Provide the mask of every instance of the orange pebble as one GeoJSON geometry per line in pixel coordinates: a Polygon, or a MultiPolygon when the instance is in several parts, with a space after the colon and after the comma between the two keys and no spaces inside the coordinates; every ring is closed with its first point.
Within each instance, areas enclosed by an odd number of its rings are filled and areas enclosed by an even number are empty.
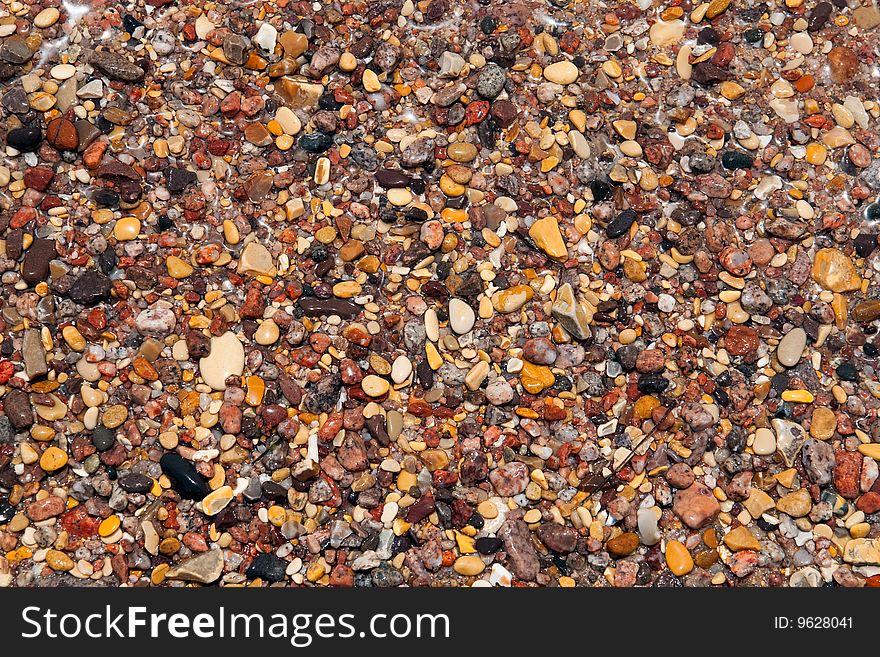
{"type": "Polygon", "coordinates": [[[815,85],[815,78],[811,75],[807,74],[802,76],[795,82],[794,86],[797,91],[801,93],[805,93],[811,90],[815,85]]]}

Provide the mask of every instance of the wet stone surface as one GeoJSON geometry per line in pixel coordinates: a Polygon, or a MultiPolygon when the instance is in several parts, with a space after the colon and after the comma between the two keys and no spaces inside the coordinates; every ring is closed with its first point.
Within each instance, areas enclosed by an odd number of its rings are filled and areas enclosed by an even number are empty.
{"type": "Polygon", "coordinates": [[[140,586],[880,586],[880,324],[880,150],[877,70],[880,12],[868,2],[714,0],[710,2],[427,1],[215,3],[93,0],[85,12],[50,0],[6,3],[0,11],[0,478],[0,587],[71,583],[140,586]]]}

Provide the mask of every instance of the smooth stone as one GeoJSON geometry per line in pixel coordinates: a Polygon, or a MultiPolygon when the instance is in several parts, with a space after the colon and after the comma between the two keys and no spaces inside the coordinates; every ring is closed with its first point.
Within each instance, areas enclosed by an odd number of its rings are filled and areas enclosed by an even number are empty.
{"type": "Polygon", "coordinates": [[[54,25],[60,17],[60,10],[51,6],[40,11],[33,19],[34,24],[37,28],[44,29],[54,25]]]}
{"type": "Polygon", "coordinates": [[[49,74],[55,79],[61,81],[66,80],[72,77],[76,74],[76,67],[70,64],[60,64],[52,67],[49,74]]]}
{"type": "Polygon", "coordinates": [[[474,326],[476,319],[476,315],[472,307],[462,300],[453,297],[449,302],[449,324],[453,331],[460,335],[468,333],[474,326]]]}
{"type": "Polygon", "coordinates": [[[213,491],[204,497],[201,502],[202,509],[206,515],[213,516],[217,514],[221,511],[230,503],[233,498],[233,490],[229,485],[224,485],[213,491]]]}
{"type": "Polygon", "coordinates": [[[635,533],[629,532],[625,532],[609,540],[606,544],[606,549],[613,555],[617,557],[623,557],[628,556],[634,552],[638,547],[639,543],[639,537],[635,533]]]}
{"type": "Polygon", "coordinates": [[[254,338],[257,343],[261,345],[266,346],[273,344],[280,338],[280,329],[274,320],[268,319],[262,323],[254,333],[254,338]]]}
{"type": "Polygon", "coordinates": [[[58,447],[50,446],[42,454],[39,461],[40,467],[47,472],[53,472],[65,466],[68,461],[68,455],[58,447]]]}
{"type": "Polygon", "coordinates": [[[153,488],[153,481],[151,477],[141,473],[131,473],[119,479],[119,486],[125,491],[129,493],[147,493],[153,488]]]}
{"type": "Polygon", "coordinates": [[[297,303],[303,310],[306,314],[315,316],[324,315],[336,315],[344,319],[352,319],[360,313],[361,308],[354,303],[341,299],[320,299],[313,297],[300,297],[297,303]]]}
{"type": "Polygon", "coordinates": [[[679,577],[691,572],[694,566],[694,562],[692,557],[687,549],[681,542],[672,540],[667,543],[665,556],[667,565],[672,573],[679,577]]]}
{"type": "Polygon", "coordinates": [[[465,555],[460,557],[453,563],[453,568],[456,573],[465,576],[475,576],[481,573],[485,568],[485,564],[480,557],[473,555],[465,555]]]}
{"type": "Polygon", "coordinates": [[[777,510],[794,518],[798,518],[806,516],[810,511],[812,507],[812,499],[809,492],[805,487],[780,498],[776,505],[777,510]]]}
{"type": "Polygon", "coordinates": [[[473,161],[476,157],[478,153],[476,146],[467,142],[456,142],[447,146],[447,156],[453,161],[461,163],[467,163],[473,161]]]}
{"type": "Polygon", "coordinates": [[[22,271],[22,277],[25,282],[31,285],[41,282],[46,281],[49,276],[49,264],[51,260],[57,257],[56,247],[56,243],[53,239],[36,238],[25,253],[22,271]]]}
{"type": "Polygon", "coordinates": [[[544,69],[543,74],[548,81],[558,84],[565,85],[570,84],[576,81],[580,73],[577,67],[570,61],[564,60],[549,65],[544,69]]]}
{"type": "Polygon", "coordinates": [[[361,382],[361,386],[365,394],[371,397],[377,398],[387,394],[390,389],[390,384],[386,379],[372,374],[365,376],[361,382]]]}
{"type": "Polygon", "coordinates": [[[396,384],[400,384],[404,382],[409,378],[413,371],[413,366],[411,361],[408,357],[401,355],[394,360],[391,370],[391,378],[396,384]]]}
{"type": "Polygon", "coordinates": [[[764,456],[774,454],[776,450],[776,437],[772,430],[765,427],[761,427],[756,430],[755,438],[752,445],[753,452],[757,455],[764,456]]]}
{"type": "Polygon", "coordinates": [[[385,189],[404,188],[410,185],[412,181],[410,176],[400,171],[388,169],[381,169],[375,173],[374,178],[377,184],[385,189]]]}
{"type": "Polygon", "coordinates": [[[202,378],[206,384],[215,390],[221,391],[226,389],[226,379],[230,376],[241,376],[244,370],[245,360],[245,352],[242,344],[233,332],[228,331],[219,337],[212,337],[209,355],[200,359],[199,367],[202,378]]]}
{"type": "Polygon", "coordinates": [[[209,584],[219,579],[223,571],[225,561],[222,549],[213,549],[189,558],[177,565],[170,568],[165,575],[165,579],[186,581],[204,584],[209,584]]]}
{"type": "Polygon", "coordinates": [[[863,323],[871,322],[880,317],[880,300],[875,300],[871,299],[857,304],[853,309],[850,315],[853,320],[857,322],[863,323]]]}
{"type": "Polygon", "coordinates": [[[184,498],[198,500],[204,499],[211,491],[206,480],[196,470],[192,463],[184,459],[176,453],[167,453],[160,460],[160,465],[163,471],[171,481],[173,489],[184,498]]]}
{"type": "Polygon", "coordinates": [[[807,335],[803,328],[797,327],[788,332],[782,339],[777,347],[776,355],[779,362],[786,367],[793,367],[799,363],[807,342],[807,335]]]}
{"type": "Polygon", "coordinates": [[[42,131],[37,127],[21,127],[8,131],[6,138],[7,145],[21,152],[28,152],[36,150],[42,140],[42,131]]]}
{"type": "Polygon", "coordinates": [[[240,256],[237,270],[238,274],[249,273],[253,275],[261,275],[273,277],[277,274],[277,270],[274,264],[272,256],[268,249],[258,242],[252,241],[247,244],[240,256]]]}
{"type": "Polygon", "coordinates": [[[132,216],[119,219],[114,226],[113,233],[114,237],[119,241],[128,241],[137,239],[141,228],[141,222],[135,217],[132,216]]]}

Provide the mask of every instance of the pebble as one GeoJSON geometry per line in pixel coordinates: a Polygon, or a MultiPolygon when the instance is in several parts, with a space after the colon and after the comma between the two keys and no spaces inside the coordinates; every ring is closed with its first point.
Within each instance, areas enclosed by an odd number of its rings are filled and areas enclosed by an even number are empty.
{"type": "Polygon", "coordinates": [[[782,365],[786,367],[793,367],[799,363],[806,345],[807,339],[806,331],[799,327],[791,330],[780,341],[776,351],[777,358],[782,365]]]}
{"type": "Polygon", "coordinates": [[[665,553],[666,563],[672,573],[677,576],[680,577],[689,573],[694,569],[694,560],[686,547],[681,542],[673,540],[667,543],[665,553]]]}
{"type": "Polygon", "coordinates": [[[231,376],[240,376],[244,373],[245,359],[245,352],[241,343],[233,332],[228,331],[219,337],[211,337],[208,355],[199,360],[199,370],[202,380],[214,390],[226,390],[226,380],[231,376]]]}
{"type": "Polygon", "coordinates": [[[57,22],[60,17],[60,12],[57,8],[49,7],[42,10],[34,17],[33,22],[34,26],[41,29],[49,28],[57,22]]]}
{"type": "Polygon", "coordinates": [[[223,549],[212,549],[186,559],[178,564],[170,567],[165,573],[165,578],[171,580],[179,580],[204,584],[210,584],[220,578],[225,564],[223,549]]]}
{"type": "Polygon", "coordinates": [[[579,76],[579,70],[572,62],[565,60],[548,65],[543,71],[543,75],[549,81],[558,84],[567,85],[576,81],[579,76]]]}
{"type": "Polygon", "coordinates": [[[450,326],[455,333],[461,335],[469,333],[474,326],[476,319],[476,315],[472,307],[460,299],[454,298],[449,300],[449,318],[450,326]]]}
{"type": "Polygon", "coordinates": [[[812,507],[812,501],[808,490],[803,488],[782,497],[777,501],[776,506],[777,510],[794,518],[800,518],[806,516],[810,511],[812,507]]]}

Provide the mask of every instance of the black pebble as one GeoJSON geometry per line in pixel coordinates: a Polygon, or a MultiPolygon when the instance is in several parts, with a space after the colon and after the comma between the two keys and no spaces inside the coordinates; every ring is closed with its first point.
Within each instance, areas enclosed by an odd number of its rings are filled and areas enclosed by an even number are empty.
{"type": "Polygon", "coordinates": [[[316,133],[306,134],[300,137],[299,142],[299,147],[310,153],[323,153],[330,149],[333,145],[333,136],[320,132],[314,132],[316,133]]]}
{"type": "Polygon", "coordinates": [[[100,188],[92,194],[92,200],[99,206],[114,209],[118,207],[120,202],[120,196],[117,191],[109,188],[100,188]]]}
{"type": "Polygon", "coordinates": [[[482,554],[493,554],[502,548],[502,539],[495,537],[481,537],[475,540],[475,548],[482,554]]]}
{"type": "Polygon", "coordinates": [[[625,209],[616,216],[608,225],[606,229],[606,233],[609,238],[615,239],[625,234],[630,228],[632,224],[636,221],[637,217],[636,213],[631,209],[625,209]]]}
{"type": "Polygon", "coordinates": [[[858,370],[852,363],[841,363],[836,369],[836,373],[839,379],[846,381],[858,381],[858,370]]]}
{"type": "Polygon", "coordinates": [[[606,200],[611,194],[611,186],[599,179],[595,179],[589,183],[589,184],[593,197],[596,202],[600,202],[606,200]]]}
{"type": "Polygon", "coordinates": [[[126,14],[123,18],[123,26],[126,32],[133,34],[135,30],[143,25],[142,23],[129,14],[126,14]]]}
{"type": "Polygon", "coordinates": [[[641,376],[637,384],[639,391],[645,394],[656,394],[664,392],[668,388],[670,381],[659,374],[641,376]]]}
{"type": "Polygon", "coordinates": [[[743,33],[743,37],[747,43],[754,45],[759,44],[763,42],[764,34],[763,30],[755,28],[747,30],[743,33]]]}
{"type": "Polygon", "coordinates": [[[750,169],[753,163],[753,158],[745,152],[737,151],[725,151],[721,157],[721,162],[724,167],[729,170],[742,169],[750,169]]]}
{"type": "Polygon", "coordinates": [[[166,454],[161,458],[160,463],[163,471],[171,481],[173,489],[185,498],[200,500],[210,493],[210,489],[206,481],[196,470],[192,464],[176,454],[166,454]]]}
{"type": "Polygon", "coordinates": [[[276,555],[271,553],[263,553],[254,558],[246,573],[247,579],[254,579],[259,578],[271,582],[278,582],[284,580],[287,563],[276,555]]]}
{"type": "Polygon", "coordinates": [[[122,489],[129,493],[145,493],[151,490],[153,483],[151,478],[141,473],[131,473],[119,479],[119,484],[122,489]]]}
{"type": "Polygon", "coordinates": [[[854,245],[857,255],[862,258],[866,258],[873,253],[877,246],[877,235],[868,233],[864,233],[857,236],[854,241],[854,245]]]}
{"type": "Polygon", "coordinates": [[[103,426],[97,426],[92,433],[92,443],[98,451],[103,452],[108,450],[116,443],[116,435],[114,431],[103,426]]]}
{"type": "Polygon", "coordinates": [[[14,517],[16,513],[15,508],[6,502],[2,502],[0,505],[0,523],[7,523],[14,517]]]}
{"type": "Polygon", "coordinates": [[[42,139],[41,130],[37,127],[21,127],[12,130],[7,133],[7,145],[12,147],[19,151],[24,152],[35,151],[40,144],[42,139]]]}

